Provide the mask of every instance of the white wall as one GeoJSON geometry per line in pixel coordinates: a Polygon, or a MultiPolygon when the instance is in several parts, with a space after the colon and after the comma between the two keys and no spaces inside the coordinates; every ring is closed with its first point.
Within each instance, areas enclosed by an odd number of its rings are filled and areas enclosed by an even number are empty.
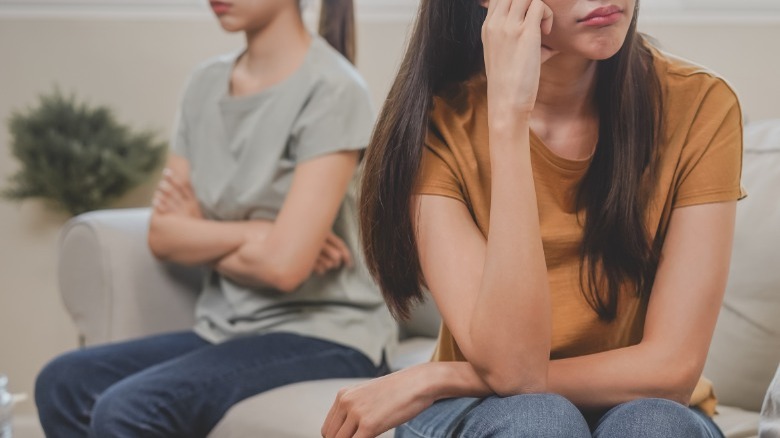
{"type": "MultiPolygon", "coordinates": [[[[207,16],[167,17],[123,17],[109,14],[99,18],[3,17],[0,8],[0,120],[7,120],[12,109],[33,104],[37,94],[51,89],[54,83],[97,104],[107,104],[115,108],[120,119],[138,127],[154,128],[167,136],[183,82],[190,70],[204,58],[232,49],[241,43],[240,38],[223,34],[207,16]]],[[[56,287],[56,236],[65,217],[45,210],[39,203],[29,202],[19,205],[0,200],[0,372],[8,373],[14,390],[31,392],[35,374],[50,357],[77,346],[76,334],[61,306],[56,287]]],[[[780,25],[777,20],[750,21],[655,20],[644,25],[643,29],[658,37],[668,50],[710,66],[727,77],[741,94],[746,114],[753,119],[780,117],[780,86],[776,72],[780,70],[780,61],[773,43],[780,40],[780,25]]],[[[408,21],[400,16],[388,17],[373,13],[359,26],[360,48],[358,65],[369,83],[376,103],[381,102],[395,71],[406,35],[408,21]]],[[[16,163],[11,158],[6,130],[0,127],[0,185],[15,171],[16,163]]],[[[123,205],[143,205],[149,198],[151,183],[123,201],[123,205]]],[[[20,406],[20,412],[33,412],[32,403],[20,406]]]]}

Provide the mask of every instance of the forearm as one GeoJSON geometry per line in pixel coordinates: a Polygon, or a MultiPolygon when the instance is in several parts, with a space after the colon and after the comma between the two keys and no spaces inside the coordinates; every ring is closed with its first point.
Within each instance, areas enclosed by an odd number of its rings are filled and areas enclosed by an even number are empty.
{"type": "Polygon", "coordinates": [[[472,357],[480,359],[475,363],[491,385],[495,387],[491,380],[501,381],[512,380],[510,384],[502,383],[510,393],[519,384],[527,391],[543,391],[548,366],[551,334],[551,314],[546,267],[541,239],[536,196],[530,159],[529,130],[527,123],[517,121],[511,129],[491,128],[491,164],[492,178],[490,224],[481,289],[474,309],[471,328],[472,357]]]}
{"type": "MultiPolygon", "coordinates": [[[[582,410],[603,410],[639,398],[663,398],[686,404],[698,379],[682,368],[681,361],[661,360],[646,346],[640,345],[584,356],[550,361],[547,392],[563,395],[582,410]]],[[[484,397],[496,394],[469,362],[432,362],[424,365],[431,386],[427,389],[435,400],[458,397],[484,397]]]]}
{"type": "Polygon", "coordinates": [[[562,395],[584,410],[596,410],[608,408],[639,398],[663,398],[687,404],[701,373],[699,368],[684,359],[684,353],[675,357],[674,353],[662,358],[651,346],[641,344],[589,355],[551,361],[549,371],[548,391],[562,395]]]}
{"type": "Polygon", "coordinates": [[[234,251],[219,260],[215,266],[217,271],[222,275],[239,284],[249,287],[265,287],[270,286],[284,292],[280,279],[281,275],[277,266],[276,266],[264,256],[266,249],[263,241],[259,240],[253,240],[244,243],[234,251]]]}
{"type": "MultiPolygon", "coordinates": [[[[293,244],[289,243],[284,248],[284,239],[280,239],[277,227],[270,227],[268,232],[261,236],[256,235],[244,242],[234,251],[217,261],[215,268],[219,273],[235,282],[248,287],[266,287],[270,286],[281,292],[293,292],[313,273],[314,262],[309,263],[302,254],[305,251],[295,251],[293,244]]],[[[322,247],[320,242],[317,246],[322,247]]]]}
{"type": "Polygon", "coordinates": [[[149,246],[155,256],[161,259],[185,265],[197,265],[213,263],[228,254],[235,251],[245,242],[250,231],[248,222],[223,222],[192,218],[184,216],[160,214],[154,214],[151,219],[149,233],[149,246]]]}

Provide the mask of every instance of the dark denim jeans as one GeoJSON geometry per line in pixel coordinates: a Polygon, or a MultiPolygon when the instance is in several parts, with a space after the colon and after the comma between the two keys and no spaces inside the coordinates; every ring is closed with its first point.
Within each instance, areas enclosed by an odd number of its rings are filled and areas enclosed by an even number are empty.
{"type": "Polygon", "coordinates": [[[407,423],[396,429],[395,438],[592,438],[723,438],[722,434],[712,420],[698,410],[691,409],[671,401],[659,399],[640,399],[617,406],[589,425],[582,413],[568,400],[558,395],[548,394],[531,394],[503,398],[489,397],[485,399],[465,398],[448,399],[438,402],[407,423]]]}
{"type": "Polygon", "coordinates": [[[277,333],[245,337],[213,345],[191,332],[182,332],[79,350],[60,356],[46,366],[37,378],[35,393],[40,419],[47,437],[94,437],[103,438],[126,437],[205,437],[231,406],[249,397],[280,386],[302,381],[335,378],[374,377],[384,371],[373,364],[369,358],[354,349],[322,340],[286,333],[277,333]]]}

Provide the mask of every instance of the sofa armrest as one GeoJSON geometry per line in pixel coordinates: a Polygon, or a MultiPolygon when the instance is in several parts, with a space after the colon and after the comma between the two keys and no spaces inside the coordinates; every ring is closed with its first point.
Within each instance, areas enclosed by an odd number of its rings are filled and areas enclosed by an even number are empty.
{"type": "Polygon", "coordinates": [[[64,227],[60,235],[58,277],[60,292],[66,308],[73,319],[84,345],[91,345],[122,340],[164,332],[191,329],[194,323],[194,307],[202,274],[200,269],[182,267],[160,262],[153,257],[147,245],[147,237],[150,209],[125,209],[90,212],[71,219],[64,227]]]}

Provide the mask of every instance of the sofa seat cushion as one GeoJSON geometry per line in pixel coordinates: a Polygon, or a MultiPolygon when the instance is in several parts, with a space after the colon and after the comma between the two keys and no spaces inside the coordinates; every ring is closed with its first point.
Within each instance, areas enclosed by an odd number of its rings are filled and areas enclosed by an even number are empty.
{"type": "Polygon", "coordinates": [[[431,358],[436,345],[436,340],[432,338],[422,337],[413,337],[405,340],[399,343],[397,350],[395,355],[389,359],[389,364],[392,371],[396,371],[411,366],[422,363],[428,362],[431,358]]]}
{"type": "MultiPolygon", "coordinates": [[[[235,438],[258,437],[289,438],[309,438],[321,436],[320,429],[327,414],[340,389],[366,381],[368,379],[331,379],[326,380],[303,382],[278,388],[242,401],[231,408],[211,433],[208,438],[235,438]]],[[[380,436],[384,438],[393,438],[393,431],[389,431],[380,436]]]]}
{"type": "Polygon", "coordinates": [[[718,415],[713,419],[723,432],[726,438],[754,438],[758,436],[759,413],[748,411],[738,408],[720,405],[718,408],[718,415]]]}
{"type": "MultiPolygon", "coordinates": [[[[237,404],[230,409],[208,437],[211,438],[242,438],[250,436],[281,438],[307,438],[320,436],[320,428],[339,390],[365,381],[368,379],[332,379],[304,382],[285,386],[252,397],[237,404]]],[[[400,342],[396,354],[389,360],[391,369],[397,370],[430,360],[436,341],[426,337],[414,337],[400,342]]],[[[393,432],[389,431],[380,437],[392,438],[393,432]]]]}

